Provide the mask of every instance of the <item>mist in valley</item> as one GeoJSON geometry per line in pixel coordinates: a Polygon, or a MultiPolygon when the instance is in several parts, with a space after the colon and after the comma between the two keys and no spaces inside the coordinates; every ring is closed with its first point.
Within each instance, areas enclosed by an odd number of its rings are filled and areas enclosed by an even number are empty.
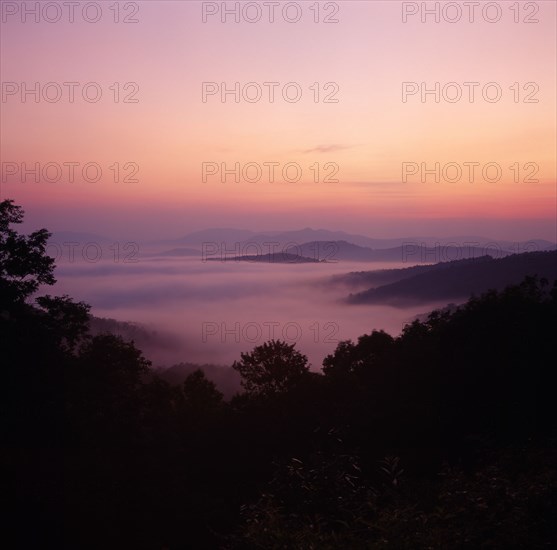
{"type": "Polygon", "coordinates": [[[359,289],[330,283],[333,276],[354,271],[408,267],[413,264],[400,262],[368,263],[338,261],[329,263],[299,264],[205,261],[199,258],[141,258],[134,262],[116,262],[112,259],[90,262],[77,257],[72,262],[59,260],[56,274],[58,281],[54,289],[57,294],[66,293],[90,304],[94,316],[141,324],[152,336],[148,341],[137,342],[155,366],[168,366],[181,362],[208,363],[230,365],[244,352],[271,339],[281,339],[293,344],[310,359],[313,369],[319,370],[324,357],[333,351],[340,340],[354,339],[374,329],[383,329],[393,335],[399,334],[404,324],[426,310],[446,304],[433,302],[429,307],[352,306],[344,303],[349,291],[359,289]]]}

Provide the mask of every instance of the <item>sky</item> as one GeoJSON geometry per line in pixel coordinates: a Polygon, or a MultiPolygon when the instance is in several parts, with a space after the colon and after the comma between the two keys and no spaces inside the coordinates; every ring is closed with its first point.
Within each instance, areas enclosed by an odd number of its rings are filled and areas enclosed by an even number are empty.
{"type": "Polygon", "coordinates": [[[35,2],[2,2],[0,46],[1,99],[0,144],[1,167],[0,198],[12,198],[27,211],[27,225],[95,233],[138,240],[178,236],[204,228],[225,226],[263,230],[293,229],[307,226],[363,233],[372,236],[487,234],[495,238],[556,240],[556,4],[552,1],[480,3],[471,15],[463,2],[426,2],[426,7],[440,13],[422,13],[422,2],[377,1],[297,2],[292,3],[159,1],[79,3],[71,20],[67,2],[43,2],[35,14],[35,2]]]}

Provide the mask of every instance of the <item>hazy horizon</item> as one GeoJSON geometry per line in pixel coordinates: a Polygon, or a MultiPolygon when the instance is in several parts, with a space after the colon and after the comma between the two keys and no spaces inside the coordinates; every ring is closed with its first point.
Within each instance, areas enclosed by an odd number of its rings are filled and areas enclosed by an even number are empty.
{"type": "Polygon", "coordinates": [[[354,230],[343,226],[311,226],[307,224],[293,224],[279,228],[273,225],[249,226],[245,223],[220,223],[178,227],[169,231],[166,227],[155,233],[144,228],[132,231],[116,224],[113,228],[101,223],[102,231],[97,223],[84,224],[82,220],[71,220],[57,218],[55,214],[42,212],[29,215],[29,208],[22,204],[26,212],[26,219],[22,225],[22,229],[28,232],[43,228],[54,234],[59,233],[82,233],[95,235],[103,238],[151,243],[176,240],[198,232],[213,230],[233,230],[272,235],[305,230],[338,232],[378,239],[428,238],[444,240],[463,237],[477,237],[489,240],[508,241],[527,241],[539,239],[557,243],[557,222],[550,220],[517,220],[512,227],[501,227],[500,223],[488,219],[484,220],[486,229],[482,230],[482,223],[478,220],[438,220],[420,221],[414,225],[407,221],[403,228],[397,227],[372,229],[356,225],[354,230]],[[447,229],[447,221],[456,229],[447,229]]]}

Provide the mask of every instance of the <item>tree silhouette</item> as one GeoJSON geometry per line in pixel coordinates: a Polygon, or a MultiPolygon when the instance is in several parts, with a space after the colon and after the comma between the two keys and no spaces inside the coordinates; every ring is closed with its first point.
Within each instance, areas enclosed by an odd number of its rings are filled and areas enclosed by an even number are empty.
{"type": "Polygon", "coordinates": [[[202,369],[198,369],[187,376],[182,386],[184,396],[187,406],[195,410],[207,410],[217,408],[222,402],[223,398],[223,394],[217,390],[215,383],[207,379],[202,369]]]}
{"type": "Polygon", "coordinates": [[[47,241],[51,234],[45,229],[38,230],[27,236],[19,234],[11,228],[11,224],[20,224],[23,220],[24,212],[22,208],[14,204],[12,200],[5,200],[0,203],[0,307],[4,309],[15,303],[22,302],[39,289],[40,284],[53,285],[56,281],[53,275],[54,259],[46,254],[47,241]]]}
{"type": "Polygon", "coordinates": [[[84,342],[88,337],[90,314],[89,316],[90,306],[83,302],[74,302],[69,296],[53,297],[47,295],[36,298],[36,304],[46,313],[43,317],[44,328],[49,331],[52,337],[60,347],[69,351],[74,351],[79,343],[84,342]]]}
{"type": "Polygon", "coordinates": [[[120,445],[133,441],[141,427],[140,422],[143,399],[142,391],[144,379],[151,364],[131,342],[125,342],[121,337],[109,334],[101,334],[90,339],[83,344],[72,368],[67,370],[66,383],[70,391],[66,399],[66,407],[71,413],[70,417],[72,436],[83,442],[116,444],[120,445]]]}
{"type": "Polygon", "coordinates": [[[309,367],[307,357],[296,350],[295,346],[279,340],[272,340],[256,347],[249,353],[241,353],[241,361],[233,363],[233,368],[238,371],[242,379],[241,384],[250,395],[266,397],[287,392],[305,378],[309,371],[309,367]]]}
{"type": "Polygon", "coordinates": [[[367,369],[373,368],[374,363],[389,351],[394,341],[393,337],[383,331],[373,330],[370,335],[363,335],[358,338],[357,345],[350,341],[341,341],[338,345],[333,355],[328,355],[323,361],[323,371],[327,376],[339,377],[356,374],[360,374],[367,369]]]}

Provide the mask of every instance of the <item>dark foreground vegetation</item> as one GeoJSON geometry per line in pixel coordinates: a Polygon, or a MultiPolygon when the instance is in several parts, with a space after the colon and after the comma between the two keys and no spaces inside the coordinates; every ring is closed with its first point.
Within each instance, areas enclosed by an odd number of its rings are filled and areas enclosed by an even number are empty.
{"type": "Polygon", "coordinates": [[[322,374],[309,371],[306,357],[285,342],[271,341],[243,355],[234,367],[242,377],[244,391],[227,402],[200,370],[193,373],[179,386],[152,376],[151,366],[134,344],[112,334],[89,335],[89,306],[66,297],[32,298],[41,284],[54,284],[53,261],[44,254],[48,233],[43,230],[24,237],[12,228],[23,219],[21,210],[9,201],[0,202],[0,355],[3,367],[1,457],[5,526],[23,522],[9,548],[134,549],[515,549],[548,549],[557,545],[557,490],[555,338],[557,331],[557,286],[532,276],[519,285],[473,298],[456,311],[433,312],[425,322],[414,321],[397,339],[376,330],[359,338],[357,343],[343,342],[324,360],[322,374]]]}

